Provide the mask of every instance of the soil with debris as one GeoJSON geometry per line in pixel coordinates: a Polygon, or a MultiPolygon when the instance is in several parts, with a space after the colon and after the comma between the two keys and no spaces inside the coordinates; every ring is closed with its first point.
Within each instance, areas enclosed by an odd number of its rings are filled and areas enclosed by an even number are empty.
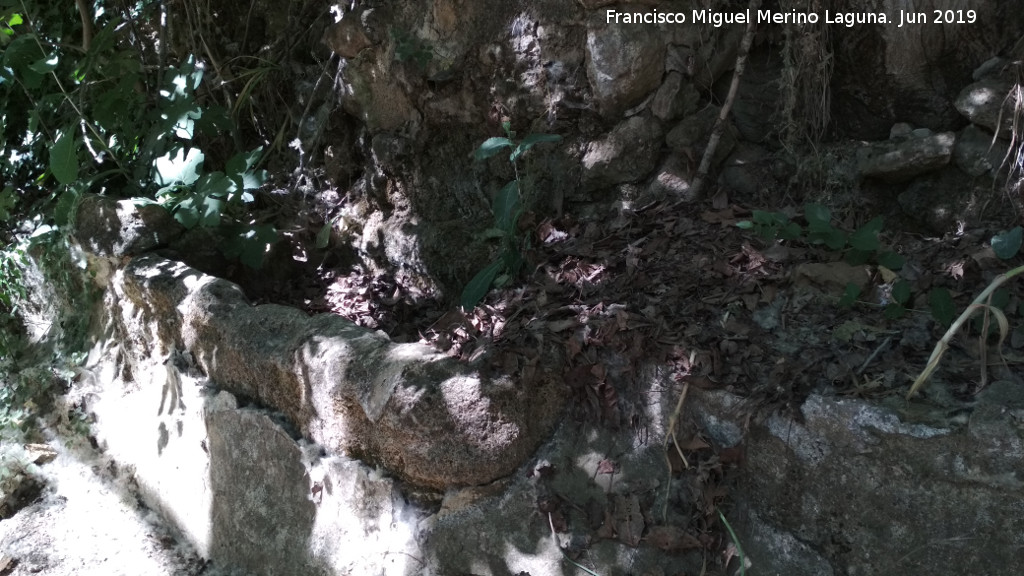
{"type": "MultiPolygon", "coordinates": [[[[1017,262],[997,259],[987,243],[999,231],[996,219],[942,239],[915,233],[898,212],[888,212],[879,236],[880,250],[897,252],[905,262],[895,271],[872,261],[849,264],[849,250],[833,250],[805,239],[782,241],[737,227],[760,206],[719,194],[701,206],[662,202],[634,208],[594,208],[591,213],[544,220],[524,216],[537,249],[526,255],[532,275],[490,292],[481,305],[468,313],[444,304],[413,306],[393,283],[361,273],[357,267],[321,267],[286,283],[246,285],[247,292],[261,294],[259,301],[297,306],[311,314],[335,312],[366,328],[383,329],[400,341],[422,341],[466,362],[484,353],[501,373],[523,375],[556,357],[573,417],[628,435],[642,435],[649,424],[642,417],[649,394],[638,377],[640,366],[669,366],[676,381],[693,387],[724,389],[752,400],[754,420],[780,410],[799,419],[801,405],[812,392],[877,400],[902,411],[903,399],[947,328],[929,299],[939,287],[953,296],[948,313],[958,315],[993,279],[1017,262]],[[850,282],[862,287],[855,301],[841,302],[850,282]]],[[[708,557],[722,557],[731,542],[718,516],[743,472],[744,448],[716,446],[689,423],[680,424],[675,450],[667,451],[673,474],[700,495],[677,525],[663,527],[674,535],[669,545],[701,548],[708,557]]],[[[986,348],[978,349],[982,320],[955,337],[935,378],[948,384],[926,387],[920,400],[939,414],[952,413],[994,380],[1008,377],[1024,356],[1023,310],[1019,287],[1008,284],[995,303],[1016,327],[1001,343],[994,318],[986,348]]],[[[860,200],[832,210],[832,224],[851,234],[887,208],[860,200]]],[[[794,223],[809,227],[802,203],[782,209],[794,223]]],[[[596,540],[612,537],[594,528],[589,535],[596,540]]],[[[326,253],[309,261],[329,262],[326,253]]]]}
{"type": "Polygon", "coordinates": [[[86,438],[65,428],[58,432],[45,428],[35,443],[6,442],[0,445],[0,513],[0,576],[19,576],[42,574],[49,576],[137,576],[142,574],[156,576],[244,576],[238,573],[220,569],[198,556],[193,548],[161,517],[145,507],[135,494],[131,472],[119,469],[114,462],[92,447],[86,438]]]}

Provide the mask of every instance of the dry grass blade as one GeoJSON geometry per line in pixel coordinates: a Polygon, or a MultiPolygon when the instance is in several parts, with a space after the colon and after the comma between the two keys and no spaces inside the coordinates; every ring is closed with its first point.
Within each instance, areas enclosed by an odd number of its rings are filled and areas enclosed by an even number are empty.
{"type": "MultiPolygon", "coordinates": [[[[925,368],[914,382],[906,396],[909,401],[925,384],[937,367],[942,356],[949,347],[949,343],[953,337],[972,315],[979,309],[993,310],[1000,325],[1000,349],[1008,330],[1008,324],[1004,314],[987,303],[996,289],[1008,280],[1024,272],[1024,265],[999,276],[994,279],[986,288],[951,325],[933,351],[925,368]]],[[[983,335],[988,331],[984,330],[983,335]]]]}
{"type": "MultiPolygon", "coordinates": [[[[670,418],[668,431],[665,437],[664,443],[666,460],[668,471],[668,480],[666,483],[666,487],[670,486],[672,474],[672,465],[668,453],[668,443],[671,438],[675,448],[683,463],[684,467],[688,468],[689,465],[678,444],[675,434],[676,426],[689,389],[689,383],[686,382],[680,396],[674,411],[670,418]]],[[[666,494],[663,509],[663,520],[667,521],[667,510],[670,491],[666,489],[666,494]]]]}
{"type": "MultiPolygon", "coordinates": [[[[979,388],[983,388],[987,383],[987,338],[989,333],[990,321],[990,314],[995,316],[1000,327],[1000,337],[997,349],[1002,360],[1003,358],[1002,345],[1009,332],[1008,322],[1003,312],[998,308],[991,306],[991,295],[987,303],[979,306],[985,309],[984,317],[981,332],[978,339],[978,349],[980,368],[980,373],[979,388]]],[[[1003,362],[1005,366],[1005,360],[1003,362]]]]}

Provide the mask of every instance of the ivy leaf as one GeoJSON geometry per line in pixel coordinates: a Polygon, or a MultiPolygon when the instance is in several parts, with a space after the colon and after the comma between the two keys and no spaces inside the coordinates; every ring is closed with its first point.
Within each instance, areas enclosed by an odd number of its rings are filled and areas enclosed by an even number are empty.
{"type": "Polygon", "coordinates": [[[76,148],[76,144],[73,130],[65,130],[50,148],[50,169],[60,184],[68,185],[76,181],[79,174],[79,165],[76,148]]]}
{"type": "Polygon", "coordinates": [[[315,239],[315,247],[318,249],[323,249],[327,247],[330,241],[332,226],[333,228],[333,221],[327,221],[318,232],[315,239]]]}
{"type": "Polygon", "coordinates": [[[825,206],[815,203],[808,203],[805,207],[805,218],[808,222],[808,226],[811,231],[825,231],[832,228],[830,224],[831,219],[830,212],[825,206]]]}
{"type": "Polygon", "coordinates": [[[849,265],[857,266],[865,264],[870,260],[871,252],[853,248],[846,253],[844,259],[849,265]]]}
{"type": "Polygon", "coordinates": [[[909,301],[911,293],[909,281],[901,280],[893,284],[892,292],[891,294],[894,302],[901,304],[905,304],[909,301]]]}
{"type": "Polygon", "coordinates": [[[48,57],[40,59],[30,65],[29,68],[33,71],[39,74],[44,75],[49,73],[56,69],[59,61],[57,54],[54,54],[48,57]]]}
{"type": "Polygon", "coordinates": [[[196,184],[196,191],[205,196],[211,196],[219,198],[224,198],[237,191],[235,183],[224,175],[223,173],[219,171],[202,175],[196,184]]]}
{"type": "Polygon", "coordinates": [[[1015,256],[1020,250],[1022,243],[1022,233],[1024,233],[1021,226],[1016,226],[1011,230],[992,237],[991,241],[991,245],[996,256],[1003,260],[1007,260],[1015,256]]]}
{"type": "Polygon", "coordinates": [[[10,210],[17,204],[17,197],[15,193],[15,190],[12,186],[8,185],[0,192],[0,222],[6,221],[10,216],[10,210]]]}
{"type": "Polygon", "coordinates": [[[278,232],[272,225],[266,224],[252,226],[234,226],[226,230],[225,240],[220,247],[223,253],[230,258],[236,258],[248,267],[255,269],[262,267],[265,256],[270,246],[278,240],[278,232]]]}
{"type": "Polygon", "coordinates": [[[878,235],[883,226],[884,222],[883,217],[876,217],[850,235],[849,241],[851,246],[858,251],[871,252],[878,250],[879,242],[878,235]]]}
{"type": "Polygon", "coordinates": [[[12,69],[15,73],[29,89],[36,89],[41,85],[44,76],[32,69],[33,64],[46,57],[40,48],[37,38],[31,34],[24,34],[13,40],[5,49],[3,55],[3,64],[12,69]]]}
{"type": "Polygon", "coordinates": [[[794,222],[787,222],[778,232],[778,238],[786,240],[795,240],[799,239],[802,232],[801,226],[794,222]]]}
{"type": "Polygon", "coordinates": [[[221,219],[221,215],[224,211],[225,203],[223,199],[213,196],[206,196],[202,201],[202,211],[200,223],[202,227],[214,227],[220,224],[221,219]]]}
{"type": "Polygon", "coordinates": [[[465,287],[461,296],[461,304],[464,309],[468,311],[473,309],[483,298],[489,290],[495,278],[505,265],[503,259],[498,259],[483,269],[475,275],[465,287]]]}
{"type": "Polygon", "coordinates": [[[888,251],[878,255],[877,259],[877,263],[891,270],[899,270],[905,265],[905,259],[900,255],[892,251],[888,251]]]}
{"type": "Polygon", "coordinates": [[[890,320],[895,320],[903,317],[907,310],[903,305],[895,303],[891,303],[884,309],[883,313],[885,317],[890,320]]]}
{"type": "Polygon", "coordinates": [[[237,154],[229,160],[226,166],[226,173],[234,175],[241,175],[250,170],[256,165],[260,158],[263,150],[262,145],[248,152],[244,152],[237,154]]]}
{"type": "Polygon", "coordinates": [[[180,202],[176,207],[174,211],[174,218],[187,229],[193,229],[199,222],[200,218],[198,209],[195,204],[195,199],[190,197],[180,202]]]}
{"type": "Polygon", "coordinates": [[[819,244],[824,243],[830,250],[841,250],[846,246],[847,240],[846,234],[841,230],[828,226],[827,229],[817,230],[811,230],[808,236],[808,241],[814,244],[819,244]]]}
{"type": "Polygon", "coordinates": [[[951,295],[947,289],[939,287],[935,287],[930,290],[928,298],[932,315],[940,325],[947,327],[951,324],[954,318],[955,310],[951,295]]]}
{"type": "Polygon", "coordinates": [[[847,284],[843,294],[838,303],[839,308],[850,308],[855,303],[861,292],[861,287],[857,284],[852,282],[847,284]]]}
{"type": "Polygon", "coordinates": [[[205,159],[204,153],[193,147],[186,153],[183,148],[179,148],[173,157],[170,152],[155,160],[154,165],[156,172],[157,184],[161,186],[169,186],[177,184],[191,185],[199,179],[199,170],[205,159]]]}

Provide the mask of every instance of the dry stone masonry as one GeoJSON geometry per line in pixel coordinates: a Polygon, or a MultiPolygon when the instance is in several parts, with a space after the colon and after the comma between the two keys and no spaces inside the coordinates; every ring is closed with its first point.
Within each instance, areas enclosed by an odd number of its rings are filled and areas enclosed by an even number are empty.
{"type": "MultiPolygon", "coordinates": [[[[132,470],[145,500],[177,525],[203,554],[256,574],[503,574],[560,575],[575,573],[562,551],[585,553],[600,573],[699,574],[700,560],[647,545],[657,521],[632,512],[666,490],[682,501],[693,496],[665,476],[661,439],[676,400],[665,394],[645,408],[653,442],[641,444],[629,435],[562,424],[563,384],[554,374],[500,374],[486,360],[462,365],[418,344],[401,344],[335,316],[310,316],[285,306],[251,304],[239,286],[201,271],[203,231],[184,231],[162,208],[91,196],[78,209],[75,235],[103,298],[94,323],[95,342],[82,383],[102,446],[132,470]],[[537,505],[555,492],[572,501],[571,514],[614,503],[618,538],[591,542],[587,533],[552,535],[537,505]],[[599,473],[602,452],[623,454],[615,484],[599,473]],[[552,481],[540,471],[560,470],[552,481]]],[[[303,146],[322,145],[331,185],[351,188],[335,239],[348,241],[371,274],[389,274],[413,298],[450,298],[492,257],[476,235],[492,220],[490,199],[512,176],[506,162],[473,166],[468,155],[508,117],[517,132],[562,134],[562,142],[531,158],[538,211],[637,200],[685,200],[717,115],[743,26],[607,24],[605,0],[516,2],[344,2],[320,47],[335,66],[331,97],[320,102],[299,86],[295,98],[346,135],[304,134],[303,146]]],[[[973,419],[956,427],[911,423],[901,409],[815,395],[800,409],[801,418],[732,419],[743,402],[727,393],[696,394],[688,414],[721,447],[736,447],[747,431],[745,492],[733,522],[760,575],[1013,573],[1024,545],[1019,394],[997,382],[973,419]],[[995,543],[982,558],[972,538],[995,543]]],[[[830,42],[796,47],[828,64],[832,132],[867,142],[861,155],[825,167],[863,190],[894,192],[907,213],[938,231],[948,231],[969,201],[962,190],[998,175],[1007,136],[1008,61],[984,62],[1024,26],[1022,13],[988,0],[974,3],[981,20],[971,27],[922,27],[901,35],[892,27],[866,25],[834,27],[830,42]]],[[[714,173],[728,192],[755,195],[764,187],[779,185],[798,170],[779,155],[785,99],[777,91],[799,71],[777,65],[781,28],[771,28],[751,55],[752,69],[718,147],[714,173]]],[[[659,367],[641,369],[638,385],[672,389],[659,367]]],[[[875,7],[894,9],[894,3],[851,1],[849,9],[875,7]]]]}

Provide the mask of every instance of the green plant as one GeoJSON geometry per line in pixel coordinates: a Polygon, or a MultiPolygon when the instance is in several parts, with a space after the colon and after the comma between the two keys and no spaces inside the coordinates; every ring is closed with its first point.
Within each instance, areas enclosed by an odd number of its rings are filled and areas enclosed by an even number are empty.
{"type": "Polygon", "coordinates": [[[561,136],[550,134],[529,134],[520,141],[516,141],[516,132],[511,130],[510,121],[504,119],[502,126],[507,136],[487,138],[474,152],[474,159],[481,162],[508,148],[513,149],[509,157],[515,177],[500,189],[493,202],[494,226],[484,234],[500,239],[501,247],[498,258],[475,275],[466,286],[461,297],[461,305],[468,310],[474,308],[485,295],[492,285],[503,285],[508,279],[517,275],[523,263],[522,252],[524,240],[518,229],[519,219],[523,212],[523,195],[518,160],[536,144],[561,141],[561,136]]]}
{"type": "Polygon", "coordinates": [[[38,365],[19,370],[15,373],[0,374],[0,379],[6,380],[0,388],[0,436],[8,436],[26,431],[32,426],[34,417],[45,411],[52,399],[52,395],[59,389],[60,380],[49,366],[38,365]]]}
{"type": "MultiPolygon", "coordinates": [[[[821,204],[807,203],[804,209],[805,227],[793,221],[785,213],[753,210],[752,219],[736,222],[737,227],[753,231],[764,238],[804,242],[811,245],[823,245],[830,250],[843,252],[845,261],[853,266],[873,261],[890,270],[900,270],[905,260],[895,252],[883,249],[879,238],[884,222],[881,217],[874,218],[853,232],[848,233],[831,225],[831,211],[821,204]]],[[[910,297],[910,285],[903,281],[890,283],[885,300],[887,317],[897,317],[903,314],[910,297]]],[[[840,307],[850,307],[860,296],[861,287],[856,284],[849,284],[839,302],[840,307]]]]}
{"type": "MultiPolygon", "coordinates": [[[[19,223],[42,214],[44,220],[54,215],[59,226],[68,220],[60,215],[85,191],[111,193],[159,202],[174,211],[175,217],[187,226],[225,226],[228,238],[244,247],[223,246],[225,253],[237,255],[250,265],[258,265],[267,246],[277,235],[247,217],[253,191],[266,181],[265,173],[255,169],[262,149],[236,154],[218,171],[203,151],[223,151],[225,143],[237,146],[237,132],[226,108],[204,101],[198,94],[205,68],[192,56],[175,65],[156,67],[145,63],[146,52],[130,39],[130,29],[153,18],[152,4],[97,11],[94,16],[82,2],[80,14],[30,0],[0,3],[0,44],[6,46],[0,62],[0,175],[8,185],[0,194],[0,228],[24,229],[19,223]],[[69,44],[66,39],[77,37],[81,25],[82,47],[69,44]]],[[[254,86],[272,67],[264,63],[248,79],[237,102],[247,102],[254,86]]]]}
{"type": "Polygon", "coordinates": [[[1020,251],[1024,234],[1024,230],[1021,226],[1017,226],[1010,230],[993,236],[991,240],[991,244],[994,254],[999,258],[1003,260],[1008,260],[1017,255],[1020,251]]]}
{"type": "Polygon", "coordinates": [[[894,252],[881,249],[881,243],[878,236],[883,227],[884,221],[881,217],[874,218],[850,234],[831,225],[831,212],[825,206],[814,203],[807,203],[804,210],[804,217],[807,223],[806,229],[793,221],[784,213],[753,210],[753,219],[741,221],[736,224],[740,229],[752,229],[766,239],[802,240],[811,245],[823,245],[833,251],[844,251],[844,260],[853,265],[863,264],[873,259],[879,264],[893,270],[901,269],[904,263],[903,258],[894,252]]]}

